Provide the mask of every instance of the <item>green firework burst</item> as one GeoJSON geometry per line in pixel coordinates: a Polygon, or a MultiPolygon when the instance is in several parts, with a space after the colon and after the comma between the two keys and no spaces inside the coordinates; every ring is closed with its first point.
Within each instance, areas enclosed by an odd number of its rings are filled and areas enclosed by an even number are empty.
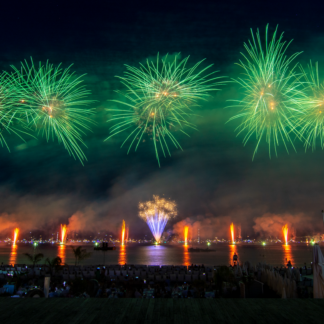
{"type": "Polygon", "coordinates": [[[302,74],[303,76],[306,96],[302,99],[302,110],[303,114],[299,115],[297,119],[297,124],[300,129],[300,136],[303,141],[306,149],[311,147],[315,151],[317,139],[319,139],[321,148],[324,149],[324,82],[320,83],[318,64],[316,61],[315,66],[313,66],[311,61],[308,67],[308,73],[301,67],[302,74]]]}
{"type": "Polygon", "coordinates": [[[205,100],[210,96],[209,92],[217,90],[217,85],[221,85],[220,78],[213,75],[217,72],[207,73],[212,65],[199,69],[201,64],[204,60],[199,62],[191,68],[187,68],[188,57],[179,61],[179,53],[172,61],[168,60],[168,56],[161,59],[157,56],[156,63],[147,60],[146,65],[140,64],[139,68],[126,65],[126,71],[123,77],[119,77],[126,90],[124,91],[117,91],[123,98],[123,100],[113,100],[117,103],[123,105],[125,109],[107,109],[113,113],[113,117],[108,121],[113,121],[117,122],[110,128],[111,134],[106,140],[121,132],[131,129],[130,133],[122,144],[122,146],[130,139],[130,144],[128,149],[128,153],[134,144],[136,150],[141,142],[147,140],[143,137],[149,137],[153,142],[156,156],[159,166],[159,148],[165,156],[171,153],[168,144],[169,141],[177,148],[182,148],[172,132],[177,130],[189,136],[184,130],[185,126],[196,130],[196,126],[189,121],[192,116],[192,107],[195,107],[200,100],[205,100]]]}
{"type": "Polygon", "coordinates": [[[15,106],[18,96],[16,89],[7,77],[5,72],[0,75],[0,142],[2,146],[5,146],[9,149],[5,138],[7,134],[15,134],[21,138],[21,134],[26,132],[22,131],[21,119],[17,110],[15,106]]]}
{"type": "Polygon", "coordinates": [[[91,93],[80,84],[82,76],[77,77],[70,70],[71,66],[63,70],[60,63],[56,68],[50,63],[42,64],[40,61],[38,66],[35,66],[32,60],[30,65],[25,61],[19,70],[13,66],[14,72],[9,77],[19,95],[19,99],[16,103],[17,111],[27,124],[27,127],[35,130],[42,135],[45,136],[47,141],[57,139],[74,158],[78,158],[82,162],[87,159],[80,146],[85,146],[82,137],[86,130],[90,130],[91,118],[93,111],[85,106],[93,101],[85,99],[91,93]]]}
{"type": "Polygon", "coordinates": [[[303,92],[299,90],[300,86],[299,78],[300,74],[295,73],[297,64],[290,67],[291,63],[300,53],[296,53],[290,56],[286,56],[286,51],[291,42],[287,43],[283,40],[283,32],[276,40],[277,34],[277,27],[275,30],[271,39],[268,39],[268,26],[267,24],[265,35],[265,45],[263,46],[259,30],[258,29],[255,37],[251,29],[252,39],[247,43],[243,43],[248,55],[241,53],[244,59],[237,64],[244,70],[244,77],[232,80],[244,89],[244,98],[239,101],[235,101],[235,105],[231,106],[241,109],[239,113],[228,120],[230,121],[238,118],[242,118],[241,123],[237,129],[239,134],[246,133],[243,140],[244,146],[252,136],[256,137],[257,142],[253,157],[254,158],[262,139],[265,138],[269,148],[269,155],[271,158],[271,148],[272,146],[277,156],[277,147],[281,139],[288,153],[288,142],[294,147],[291,137],[291,133],[297,134],[296,127],[294,120],[296,115],[301,113],[301,102],[304,97],[303,92]]]}

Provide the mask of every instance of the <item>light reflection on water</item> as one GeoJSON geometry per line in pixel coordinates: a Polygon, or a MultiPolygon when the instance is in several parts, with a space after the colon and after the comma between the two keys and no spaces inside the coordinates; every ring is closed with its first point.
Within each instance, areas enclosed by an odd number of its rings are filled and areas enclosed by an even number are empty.
{"type": "Polygon", "coordinates": [[[293,266],[294,265],[294,261],[295,261],[291,250],[291,248],[292,250],[291,245],[287,244],[288,245],[283,245],[284,255],[283,265],[284,263],[285,267],[290,259],[291,262],[293,266]]]}
{"type": "Polygon", "coordinates": [[[119,256],[118,263],[121,265],[123,265],[127,263],[127,255],[126,246],[124,245],[120,245],[119,250],[119,256]]]}
{"type": "MultiPolygon", "coordinates": [[[[162,245],[148,245],[150,246],[145,246],[145,249],[142,249],[145,254],[145,260],[150,260],[150,263],[148,264],[155,265],[161,265],[166,264],[165,256],[167,253],[168,248],[166,246],[162,245]]],[[[142,264],[146,264],[148,263],[142,262],[140,263],[142,264]]],[[[178,262],[181,263],[180,259],[178,262]]]]}
{"type": "MultiPolygon", "coordinates": [[[[123,246],[116,246],[116,250],[104,252],[93,250],[94,246],[90,244],[82,246],[89,252],[93,252],[88,259],[81,261],[81,265],[114,264],[123,264],[166,265],[171,264],[178,265],[182,264],[187,265],[193,264],[218,265],[228,265],[233,263],[233,254],[237,253],[240,264],[248,260],[252,265],[260,262],[278,266],[287,264],[288,260],[291,260],[293,266],[303,266],[305,261],[308,265],[312,260],[312,252],[313,246],[304,244],[293,244],[285,245],[277,244],[264,246],[253,244],[237,244],[233,245],[223,244],[212,244],[209,248],[214,251],[206,252],[188,252],[189,246],[165,244],[160,245],[130,244],[123,246]]],[[[13,263],[20,264],[24,264],[29,261],[23,253],[33,254],[34,250],[31,244],[19,244],[15,247],[8,245],[0,244],[0,263],[8,264],[13,263]]],[[[59,256],[63,259],[63,263],[71,265],[75,263],[75,258],[72,250],[68,245],[46,244],[39,244],[36,249],[35,253],[43,253],[45,258],[52,258],[59,256]]],[[[207,248],[203,243],[196,247],[203,249],[207,248]]],[[[322,251],[324,252],[324,247],[321,246],[322,251]]]]}
{"type": "Polygon", "coordinates": [[[188,245],[184,245],[183,248],[183,260],[182,264],[186,266],[187,266],[191,265],[190,258],[190,252],[188,251],[189,247],[188,245]]]}
{"type": "Polygon", "coordinates": [[[58,256],[62,259],[62,263],[65,264],[66,262],[66,245],[62,244],[60,244],[58,250],[58,256]]]}
{"type": "Polygon", "coordinates": [[[11,247],[11,250],[9,258],[9,264],[12,265],[16,264],[17,256],[17,252],[18,246],[15,244],[14,243],[11,247]]]}
{"type": "Polygon", "coordinates": [[[241,263],[238,253],[237,249],[237,245],[235,244],[230,244],[229,246],[230,250],[228,264],[232,264],[233,266],[233,257],[235,253],[237,254],[238,258],[237,262],[241,263]]]}

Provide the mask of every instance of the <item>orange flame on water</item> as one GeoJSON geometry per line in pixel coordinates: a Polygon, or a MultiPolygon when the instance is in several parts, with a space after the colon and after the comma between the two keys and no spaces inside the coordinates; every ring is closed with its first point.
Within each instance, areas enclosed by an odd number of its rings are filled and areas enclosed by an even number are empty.
{"type": "Polygon", "coordinates": [[[233,245],[234,243],[235,245],[234,234],[234,226],[233,222],[230,226],[231,236],[233,245]]]}
{"type": "Polygon", "coordinates": [[[125,239],[125,227],[126,229],[125,225],[125,221],[123,219],[122,228],[122,233],[121,244],[124,245],[125,239]]]}
{"type": "Polygon", "coordinates": [[[285,242],[286,246],[288,243],[288,225],[286,224],[282,229],[285,242]]]}
{"type": "Polygon", "coordinates": [[[66,239],[66,229],[67,231],[66,225],[62,225],[61,223],[61,243],[64,244],[66,239]]]}
{"type": "Polygon", "coordinates": [[[188,234],[189,228],[190,227],[186,226],[184,228],[184,244],[187,245],[188,243],[188,234]]]}
{"type": "Polygon", "coordinates": [[[18,238],[19,230],[19,228],[15,228],[14,232],[14,236],[13,243],[15,245],[18,238]]]}

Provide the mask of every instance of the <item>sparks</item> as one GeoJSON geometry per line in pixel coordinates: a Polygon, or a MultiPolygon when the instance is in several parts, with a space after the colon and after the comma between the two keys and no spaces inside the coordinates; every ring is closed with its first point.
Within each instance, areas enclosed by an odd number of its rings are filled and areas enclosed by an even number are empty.
{"type": "Polygon", "coordinates": [[[322,109],[324,94],[324,82],[320,79],[318,62],[315,63],[314,67],[311,61],[308,67],[308,74],[301,66],[301,70],[304,80],[303,85],[306,96],[302,102],[302,110],[303,114],[299,114],[296,119],[297,121],[297,127],[300,128],[300,139],[304,142],[305,150],[311,147],[313,151],[315,150],[317,145],[320,144],[321,148],[324,149],[324,116],[322,113],[322,109]]]}
{"type": "Polygon", "coordinates": [[[14,236],[13,243],[15,246],[18,238],[19,231],[19,228],[15,228],[14,232],[14,236]]]}
{"type": "Polygon", "coordinates": [[[255,138],[256,142],[253,158],[255,157],[260,144],[264,138],[268,146],[269,154],[270,158],[272,149],[277,156],[277,147],[281,141],[288,152],[288,142],[295,149],[293,142],[291,138],[293,134],[298,135],[295,119],[301,113],[302,107],[302,101],[305,96],[304,92],[299,90],[302,86],[299,74],[295,72],[297,65],[292,63],[300,53],[296,53],[291,56],[286,56],[286,50],[291,42],[286,43],[283,39],[283,32],[277,39],[277,27],[273,34],[272,38],[268,37],[268,26],[267,24],[265,36],[265,45],[262,40],[258,29],[256,35],[251,31],[252,36],[252,40],[244,44],[247,54],[243,54],[243,59],[239,61],[238,65],[244,70],[244,77],[233,79],[233,81],[244,89],[244,98],[232,105],[240,110],[236,115],[232,117],[229,121],[242,118],[242,122],[237,128],[238,134],[244,133],[243,142],[245,146],[250,139],[255,138]]]}
{"type": "Polygon", "coordinates": [[[17,101],[16,113],[20,118],[25,127],[43,135],[47,141],[57,139],[58,142],[63,144],[68,153],[82,163],[86,158],[82,148],[85,144],[82,138],[86,131],[90,129],[90,125],[94,123],[90,117],[95,112],[85,106],[93,102],[85,98],[91,93],[81,85],[83,75],[76,77],[70,68],[62,69],[61,64],[55,67],[47,61],[45,65],[40,62],[37,67],[31,59],[31,65],[26,61],[21,63],[21,67],[16,67],[12,66],[14,73],[7,73],[6,75],[12,86],[21,98],[25,99],[17,101]]]}
{"type": "Polygon", "coordinates": [[[61,244],[64,244],[66,240],[66,229],[67,229],[66,225],[62,225],[61,223],[61,244]]]}
{"type": "Polygon", "coordinates": [[[284,225],[282,229],[285,242],[286,246],[288,243],[288,225],[286,225],[288,224],[284,225]]]}
{"type": "Polygon", "coordinates": [[[231,237],[232,239],[232,243],[235,244],[234,235],[234,225],[232,222],[230,226],[231,237]]]}
{"type": "Polygon", "coordinates": [[[110,128],[111,134],[106,140],[124,131],[131,129],[121,147],[130,139],[128,154],[134,144],[136,151],[140,143],[149,138],[153,143],[157,161],[160,167],[159,150],[166,158],[166,154],[170,155],[169,143],[178,148],[182,149],[173,131],[177,131],[189,136],[184,128],[197,129],[190,121],[193,116],[192,108],[197,106],[201,100],[206,100],[212,91],[218,90],[219,81],[220,77],[215,77],[213,72],[208,72],[212,65],[199,69],[202,64],[203,60],[197,63],[191,68],[186,67],[189,57],[181,60],[179,53],[172,61],[168,55],[161,59],[158,54],[156,63],[147,60],[147,65],[141,64],[140,68],[125,65],[127,70],[123,77],[119,77],[126,89],[122,91],[116,91],[121,95],[121,100],[113,100],[125,108],[119,109],[107,109],[114,114],[108,121],[118,121],[110,128]]]}
{"type": "Polygon", "coordinates": [[[139,203],[139,216],[146,221],[156,241],[156,243],[160,243],[160,240],[165,227],[169,219],[175,217],[177,213],[176,206],[175,202],[167,200],[158,196],[153,195],[153,201],[148,201],[144,203],[139,203]]]}
{"type": "Polygon", "coordinates": [[[188,243],[188,232],[189,228],[190,227],[186,226],[184,228],[184,244],[187,245],[188,243]]]}
{"type": "Polygon", "coordinates": [[[123,219],[122,228],[121,243],[123,246],[125,242],[125,222],[123,219]]]}

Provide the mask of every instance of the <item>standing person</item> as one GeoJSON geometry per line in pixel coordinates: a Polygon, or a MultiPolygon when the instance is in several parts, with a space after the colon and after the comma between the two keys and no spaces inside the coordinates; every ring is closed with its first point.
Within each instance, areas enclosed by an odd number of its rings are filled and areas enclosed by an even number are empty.
{"type": "Polygon", "coordinates": [[[238,260],[238,257],[236,253],[234,253],[233,258],[233,262],[234,266],[235,266],[238,260]]]}

